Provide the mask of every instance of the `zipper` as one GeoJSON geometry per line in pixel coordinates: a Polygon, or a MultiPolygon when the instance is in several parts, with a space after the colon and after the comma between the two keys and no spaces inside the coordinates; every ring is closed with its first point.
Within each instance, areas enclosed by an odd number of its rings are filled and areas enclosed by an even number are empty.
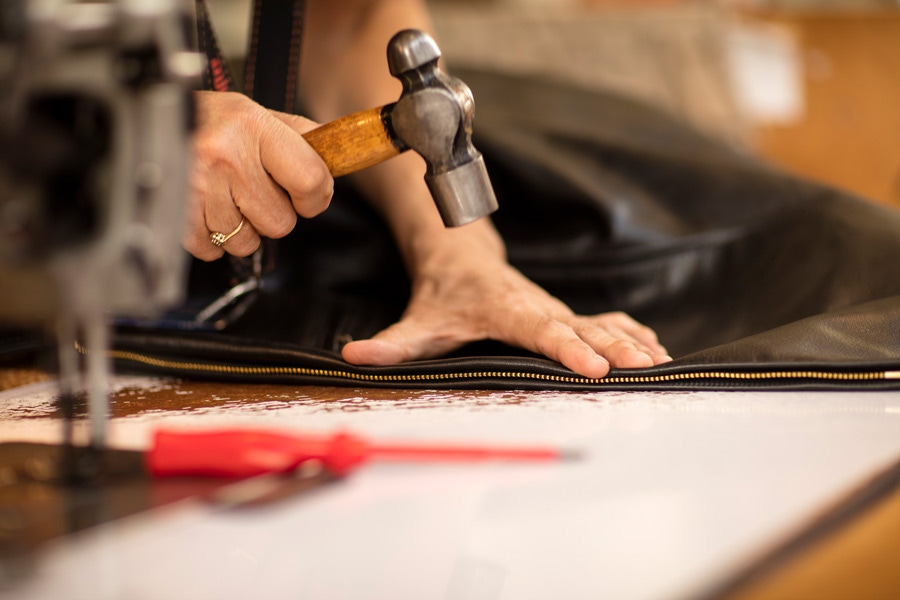
{"type": "MultiPolygon", "coordinates": [[[[402,383],[407,382],[449,381],[471,379],[507,379],[534,380],[558,383],[586,385],[635,384],[700,381],[705,380],[729,380],[737,382],[760,382],[778,380],[808,380],[830,382],[858,382],[900,380],[900,371],[852,371],[780,370],[748,372],[717,370],[703,370],[653,375],[619,375],[596,379],[577,376],[556,375],[523,371],[465,371],[444,373],[394,374],[373,374],[359,373],[347,370],[286,366],[246,366],[175,360],[166,359],[131,351],[111,350],[108,355],[114,359],[162,369],[208,374],[223,374],[261,376],[270,375],[284,375],[326,378],[349,381],[402,383]]],[[[78,351],[84,353],[85,349],[79,344],[78,351]]]]}

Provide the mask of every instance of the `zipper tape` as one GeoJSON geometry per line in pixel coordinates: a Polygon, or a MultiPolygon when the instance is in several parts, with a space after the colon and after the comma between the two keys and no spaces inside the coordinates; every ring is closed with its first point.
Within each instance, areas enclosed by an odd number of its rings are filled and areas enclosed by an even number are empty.
{"type": "MultiPolygon", "coordinates": [[[[323,356],[295,351],[277,361],[294,363],[218,361],[164,356],[156,353],[114,349],[108,352],[118,367],[159,374],[210,379],[222,379],[264,383],[293,383],[317,385],[392,387],[434,387],[455,388],[587,390],[594,389],[719,389],[763,388],[782,389],[830,389],[834,388],[885,389],[900,388],[900,369],[890,369],[880,365],[813,366],[768,368],[764,365],[719,365],[711,367],[667,365],[631,371],[613,370],[609,376],[599,379],[580,377],[547,360],[503,358],[504,368],[492,368],[499,358],[466,359],[464,367],[453,361],[428,361],[391,367],[315,366],[300,364],[304,358],[309,362],[323,362],[323,356]]],[[[86,350],[78,344],[78,351],[83,354],[86,350]]],[[[327,361],[340,364],[336,358],[327,361]]]]}

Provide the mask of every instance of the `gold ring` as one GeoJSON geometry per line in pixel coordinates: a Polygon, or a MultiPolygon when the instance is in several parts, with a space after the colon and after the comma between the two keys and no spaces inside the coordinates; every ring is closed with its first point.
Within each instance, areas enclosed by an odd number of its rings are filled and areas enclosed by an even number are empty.
{"type": "Polygon", "coordinates": [[[243,216],[239,224],[234,230],[227,234],[219,232],[211,232],[210,235],[211,243],[217,247],[222,247],[226,242],[240,231],[244,224],[245,220],[243,216]]]}

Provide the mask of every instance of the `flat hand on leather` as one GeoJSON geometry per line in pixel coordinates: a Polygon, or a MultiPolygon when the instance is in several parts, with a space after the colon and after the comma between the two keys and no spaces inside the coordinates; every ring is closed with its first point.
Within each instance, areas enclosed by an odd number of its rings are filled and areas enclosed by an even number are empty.
{"type": "MultiPolygon", "coordinates": [[[[344,386],[580,390],[900,388],[900,212],[786,174],[701,135],[661,113],[623,99],[539,81],[479,72],[457,72],[478,98],[474,143],[484,154],[501,208],[493,219],[507,243],[510,263],[582,315],[621,309],[656,330],[675,361],[652,368],[614,371],[602,380],[585,379],[551,361],[494,343],[476,343],[446,358],[384,367],[357,367],[343,362],[338,352],[344,340],[367,338],[399,317],[407,298],[408,282],[388,231],[350,187],[340,180],[330,209],[277,244],[276,270],[268,275],[256,300],[241,318],[218,333],[123,327],[118,334],[114,355],[118,369],[199,378],[344,386]]],[[[227,283],[212,264],[194,266],[192,289],[209,291],[227,283]]]]}

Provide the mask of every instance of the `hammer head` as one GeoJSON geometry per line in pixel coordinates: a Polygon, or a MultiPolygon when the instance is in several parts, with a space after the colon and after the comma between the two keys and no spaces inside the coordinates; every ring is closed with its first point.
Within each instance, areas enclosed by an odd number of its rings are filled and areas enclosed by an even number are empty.
{"type": "Polygon", "coordinates": [[[390,113],[389,125],[395,138],[424,157],[427,167],[425,180],[446,226],[461,226],[494,212],[498,206],[481,153],[476,150],[471,140],[474,111],[474,101],[470,89],[461,81],[442,72],[437,64],[441,52],[432,38],[419,30],[404,30],[394,36],[388,46],[388,61],[391,74],[402,82],[403,92],[390,113]]]}

